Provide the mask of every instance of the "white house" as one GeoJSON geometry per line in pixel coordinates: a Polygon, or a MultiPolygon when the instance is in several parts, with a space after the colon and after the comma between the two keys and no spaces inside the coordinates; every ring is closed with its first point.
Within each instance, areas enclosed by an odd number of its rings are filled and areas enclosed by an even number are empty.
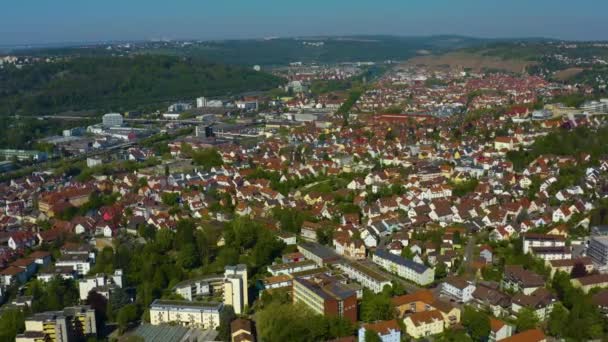
{"type": "Polygon", "coordinates": [[[471,282],[459,277],[453,277],[447,279],[442,283],[441,290],[442,294],[458,300],[459,302],[466,303],[473,299],[472,295],[476,288],[474,284],[471,282]]]}

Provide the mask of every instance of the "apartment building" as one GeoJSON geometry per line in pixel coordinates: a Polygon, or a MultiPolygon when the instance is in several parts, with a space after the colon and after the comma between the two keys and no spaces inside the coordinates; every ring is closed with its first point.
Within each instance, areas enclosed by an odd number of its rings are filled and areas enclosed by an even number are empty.
{"type": "Polygon", "coordinates": [[[432,310],[430,311],[425,311],[417,312],[409,316],[404,319],[404,324],[406,328],[406,333],[416,339],[430,336],[440,334],[444,331],[444,322],[442,314],[437,310],[432,310]]]}
{"type": "Polygon", "coordinates": [[[423,286],[430,284],[434,281],[434,270],[423,264],[420,264],[383,250],[377,250],[373,256],[373,262],[392,273],[423,286]]]}
{"type": "Polygon", "coordinates": [[[173,287],[173,291],[181,296],[185,299],[191,301],[195,299],[195,297],[202,296],[209,296],[218,293],[223,293],[224,287],[224,277],[221,275],[214,275],[202,277],[203,278],[185,280],[177,284],[173,287]]]}
{"type": "Polygon", "coordinates": [[[89,272],[91,268],[92,262],[87,255],[75,254],[66,254],[68,255],[63,255],[56,261],[55,266],[58,267],[68,267],[66,266],[72,267],[76,271],[78,275],[84,276],[89,272]]]}
{"type": "Polygon", "coordinates": [[[232,266],[226,266],[224,276],[224,304],[232,306],[236,314],[242,314],[245,310],[246,306],[248,306],[248,281],[247,266],[243,264],[232,266]]]}
{"type": "Polygon", "coordinates": [[[341,270],[351,279],[356,281],[364,287],[369,289],[375,293],[379,293],[383,290],[385,286],[392,286],[390,279],[372,269],[367,267],[360,263],[356,262],[345,262],[336,265],[341,270]]]}
{"type": "Polygon", "coordinates": [[[565,247],[566,240],[564,236],[560,235],[553,235],[533,233],[527,233],[523,235],[523,253],[526,254],[530,252],[532,248],[537,247],[565,247]]]}
{"type": "Polygon", "coordinates": [[[314,261],[310,260],[304,260],[298,262],[278,264],[268,266],[268,272],[273,276],[284,275],[288,275],[293,273],[305,271],[314,269],[318,267],[314,261]]]}
{"type": "Polygon", "coordinates": [[[88,306],[77,306],[73,307],[67,307],[60,311],[54,311],[38,313],[25,319],[25,332],[17,336],[16,341],[49,341],[64,342],[81,341],[91,336],[96,336],[97,332],[95,310],[88,306]]]}
{"type": "Polygon", "coordinates": [[[203,329],[214,329],[218,327],[220,323],[220,313],[223,308],[223,303],[205,302],[175,301],[176,300],[160,300],[156,299],[150,306],[150,321],[152,325],[169,324],[169,323],[178,324],[187,327],[191,327],[203,329]]]}
{"type": "Polygon", "coordinates": [[[604,268],[608,267],[608,236],[592,236],[587,249],[587,254],[592,260],[599,268],[604,268]]]}
{"type": "Polygon", "coordinates": [[[333,249],[324,246],[313,242],[306,242],[298,244],[298,251],[303,254],[305,258],[313,261],[321,267],[337,262],[340,258],[333,249]]]}
{"type": "Polygon", "coordinates": [[[105,275],[107,274],[98,274],[92,277],[87,277],[78,281],[80,298],[83,301],[87,299],[89,292],[94,291],[103,295],[106,299],[110,299],[110,295],[113,289],[117,287],[122,289],[123,283],[123,274],[122,270],[118,269],[110,276],[105,275]]]}
{"type": "Polygon", "coordinates": [[[354,323],[357,321],[357,293],[335,280],[328,277],[318,277],[308,279],[299,278],[293,279],[293,299],[294,303],[303,303],[315,312],[322,315],[331,315],[345,318],[354,323]]]}

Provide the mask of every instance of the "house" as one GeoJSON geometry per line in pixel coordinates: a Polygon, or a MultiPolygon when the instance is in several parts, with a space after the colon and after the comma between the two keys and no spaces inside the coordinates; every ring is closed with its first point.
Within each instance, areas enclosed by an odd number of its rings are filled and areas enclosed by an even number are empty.
{"type": "Polygon", "coordinates": [[[407,334],[416,339],[426,337],[443,333],[444,329],[444,322],[442,314],[437,310],[433,310],[429,311],[423,311],[414,313],[403,320],[407,334]]]}
{"type": "Polygon", "coordinates": [[[510,309],[511,303],[511,298],[506,294],[500,291],[498,284],[486,283],[478,283],[476,288],[472,295],[473,299],[473,306],[481,310],[486,310],[492,313],[493,315],[498,317],[507,314],[510,309]]]}
{"type": "Polygon", "coordinates": [[[516,315],[523,308],[527,308],[535,312],[536,316],[542,321],[547,320],[557,299],[551,292],[544,288],[538,288],[529,295],[521,293],[516,294],[512,299],[511,310],[516,315]]]}
{"type": "Polygon", "coordinates": [[[366,342],[365,337],[366,331],[370,330],[378,334],[382,342],[401,342],[401,330],[396,320],[390,320],[388,321],[379,321],[381,322],[363,324],[358,331],[358,342],[366,342]]]}
{"type": "Polygon", "coordinates": [[[248,319],[238,318],[230,322],[231,332],[231,342],[255,342],[255,338],[252,321],[248,319]]]}
{"type": "Polygon", "coordinates": [[[531,329],[533,330],[528,330],[511,336],[500,341],[504,342],[547,342],[546,338],[542,330],[538,329],[531,329]]]}
{"type": "Polygon", "coordinates": [[[37,243],[36,236],[34,233],[26,231],[19,231],[10,235],[8,242],[9,247],[14,250],[26,248],[30,248],[34,247],[37,243]]]}
{"type": "Polygon", "coordinates": [[[475,290],[475,286],[472,282],[468,281],[463,278],[459,277],[450,277],[444,281],[441,285],[441,294],[455,299],[462,303],[466,303],[473,299],[472,295],[475,290]]]}
{"type": "Polygon", "coordinates": [[[460,322],[461,312],[459,308],[446,301],[438,300],[430,290],[420,290],[413,293],[392,298],[392,302],[400,318],[404,318],[416,312],[431,311],[436,310],[440,312],[443,317],[444,325],[448,327],[454,326],[460,322]]]}
{"type": "Polygon", "coordinates": [[[0,285],[7,287],[16,284],[21,284],[27,282],[27,275],[25,269],[19,267],[13,266],[9,266],[0,272],[0,285]]]}
{"type": "Polygon", "coordinates": [[[364,243],[359,239],[352,239],[347,236],[341,236],[334,239],[334,243],[335,249],[338,254],[350,259],[357,260],[361,260],[366,258],[366,249],[364,243]]]}
{"type": "Polygon", "coordinates": [[[513,332],[513,326],[506,323],[493,317],[490,317],[490,335],[488,339],[489,342],[495,342],[500,341],[512,336],[513,332]]]}
{"type": "Polygon", "coordinates": [[[306,240],[307,241],[317,242],[317,231],[321,229],[322,228],[321,224],[307,221],[305,221],[302,225],[300,234],[301,234],[302,239],[306,240]]]}
{"type": "Polygon", "coordinates": [[[44,251],[35,251],[29,255],[29,258],[32,258],[35,262],[36,263],[38,268],[43,268],[51,264],[51,256],[50,252],[44,251]]]}
{"type": "Polygon", "coordinates": [[[480,248],[480,256],[486,263],[487,264],[491,264],[493,261],[493,255],[491,246],[485,245],[480,248]]]}
{"type": "Polygon", "coordinates": [[[568,222],[572,216],[574,214],[573,213],[568,206],[562,205],[562,206],[555,210],[552,215],[552,221],[555,222],[568,222]]]}
{"type": "Polygon", "coordinates": [[[608,274],[594,274],[579,278],[571,279],[571,283],[574,287],[581,288],[587,294],[591,289],[596,288],[604,288],[608,287],[608,274]]]}
{"type": "Polygon", "coordinates": [[[505,267],[501,286],[505,289],[517,292],[522,292],[527,295],[529,295],[537,289],[545,285],[545,281],[541,276],[518,265],[509,265],[505,267]]]}
{"type": "Polygon", "coordinates": [[[33,258],[20,258],[11,263],[11,266],[20,268],[24,270],[26,275],[26,278],[29,279],[35,274],[37,268],[37,264],[33,258]]]}
{"type": "Polygon", "coordinates": [[[555,273],[559,271],[564,272],[570,275],[575,265],[580,264],[584,267],[587,274],[591,273],[594,269],[594,265],[590,257],[581,257],[579,258],[570,259],[554,260],[550,260],[546,263],[551,269],[551,277],[553,277],[555,273]]]}

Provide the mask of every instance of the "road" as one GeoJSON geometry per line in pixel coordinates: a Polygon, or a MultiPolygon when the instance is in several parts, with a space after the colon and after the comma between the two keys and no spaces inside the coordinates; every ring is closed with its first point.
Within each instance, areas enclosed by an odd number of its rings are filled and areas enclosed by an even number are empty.
{"type": "Polygon", "coordinates": [[[467,242],[464,253],[464,260],[460,268],[464,267],[465,273],[468,276],[474,278],[475,276],[474,271],[473,273],[472,263],[474,259],[474,251],[476,244],[476,234],[471,234],[467,242]]]}

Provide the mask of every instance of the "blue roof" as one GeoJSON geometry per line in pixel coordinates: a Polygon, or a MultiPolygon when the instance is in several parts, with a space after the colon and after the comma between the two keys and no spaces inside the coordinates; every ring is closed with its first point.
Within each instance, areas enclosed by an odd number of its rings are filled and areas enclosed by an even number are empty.
{"type": "Polygon", "coordinates": [[[390,261],[396,264],[401,265],[408,268],[413,270],[418,273],[421,274],[425,272],[429,269],[426,265],[415,262],[411,260],[406,259],[398,255],[393,254],[384,250],[376,250],[375,255],[379,257],[390,261]]]}

